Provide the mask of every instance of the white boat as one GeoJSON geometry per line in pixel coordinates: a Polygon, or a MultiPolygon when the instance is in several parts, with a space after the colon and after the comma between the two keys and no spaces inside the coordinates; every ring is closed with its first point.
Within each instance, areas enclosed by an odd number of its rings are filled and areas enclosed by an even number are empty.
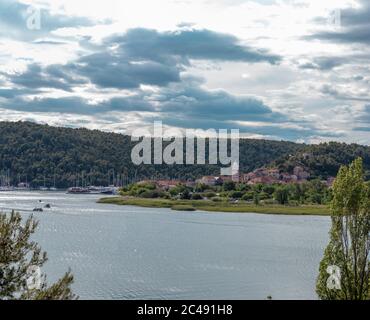
{"type": "Polygon", "coordinates": [[[67,193],[74,194],[87,194],[91,193],[89,189],[88,188],[76,187],[72,187],[67,190],[67,193]]]}
{"type": "Polygon", "coordinates": [[[88,189],[89,190],[91,194],[99,194],[103,192],[101,191],[105,188],[104,187],[98,186],[89,186],[88,189]]]}
{"type": "Polygon", "coordinates": [[[118,194],[119,189],[118,187],[110,186],[108,187],[106,187],[102,189],[101,193],[104,194],[114,195],[118,194]]]}

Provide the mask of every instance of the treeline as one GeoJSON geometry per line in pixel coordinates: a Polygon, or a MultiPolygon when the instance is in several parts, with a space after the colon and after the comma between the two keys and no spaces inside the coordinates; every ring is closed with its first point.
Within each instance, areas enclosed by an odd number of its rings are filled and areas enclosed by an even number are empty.
{"type": "MultiPolygon", "coordinates": [[[[131,137],[115,133],[102,132],[97,130],[61,128],[27,122],[0,122],[0,177],[10,178],[10,183],[14,185],[21,181],[30,183],[32,187],[36,187],[45,185],[49,187],[54,185],[59,188],[64,188],[76,185],[92,184],[96,185],[125,184],[145,179],[196,179],[204,175],[219,175],[221,166],[215,165],[147,165],[135,166],[131,160],[131,151],[136,142],[131,142],[131,137]]],[[[335,143],[316,145],[307,145],[290,142],[246,139],[241,139],[240,144],[240,172],[248,172],[264,166],[276,165],[283,171],[291,172],[294,165],[302,165],[310,171],[314,178],[324,178],[328,176],[335,176],[341,164],[347,164],[360,155],[364,160],[365,169],[370,170],[370,148],[364,146],[335,143]]]]}
{"type": "Polygon", "coordinates": [[[298,184],[259,184],[251,185],[229,181],[217,186],[209,186],[202,184],[198,184],[194,186],[188,186],[181,184],[166,190],[161,188],[158,188],[154,182],[131,184],[121,189],[121,195],[153,199],[157,198],[177,200],[211,200],[215,202],[219,202],[252,203],[256,205],[263,204],[297,205],[308,204],[314,204],[319,205],[328,204],[332,198],[332,191],[327,185],[319,180],[313,180],[298,184]]]}
{"type": "MultiPolygon", "coordinates": [[[[106,185],[114,183],[125,184],[143,179],[167,178],[172,179],[195,179],[205,175],[218,175],[220,171],[218,165],[147,165],[135,166],[131,160],[131,151],[136,142],[131,142],[131,137],[119,134],[103,132],[96,130],[64,128],[59,128],[27,122],[0,122],[0,174],[4,177],[10,176],[10,182],[14,185],[21,181],[30,183],[32,187],[45,186],[49,187],[55,185],[59,188],[64,188],[76,185],[92,184],[99,185],[106,185]]],[[[286,154],[293,153],[301,149],[303,145],[287,142],[259,140],[248,140],[241,140],[240,147],[240,170],[246,172],[258,168],[286,154]]]]}

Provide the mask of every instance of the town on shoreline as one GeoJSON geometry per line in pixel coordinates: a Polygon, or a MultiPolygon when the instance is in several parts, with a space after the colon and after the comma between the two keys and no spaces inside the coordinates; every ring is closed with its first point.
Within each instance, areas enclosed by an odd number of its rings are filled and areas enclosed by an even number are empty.
{"type": "Polygon", "coordinates": [[[328,215],[328,205],[331,200],[331,187],[335,179],[331,177],[326,180],[310,179],[310,175],[303,167],[295,166],[291,174],[282,172],[275,168],[261,168],[245,174],[237,173],[231,176],[205,176],[194,181],[173,179],[152,179],[142,180],[124,187],[120,189],[120,197],[102,198],[99,203],[111,203],[123,205],[133,205],[147,207],[161,207],[181,211],[189,211],[200,210],[207,211],[240,212],[272,213],[279,214],[299,214],[328,215]]]}

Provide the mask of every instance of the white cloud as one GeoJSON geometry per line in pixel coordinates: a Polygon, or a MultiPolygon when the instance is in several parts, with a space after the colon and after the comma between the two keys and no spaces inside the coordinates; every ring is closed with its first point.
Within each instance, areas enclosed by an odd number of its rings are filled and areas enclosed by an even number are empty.
{"type": "MultiPolygon", "coordinates": [[[[364,45],[309,39],[303,37],[321,30],[332,30],[326,20],[333,10],[350,7],[359,8],[359,0],[335,0],[331,1],[311,0],[223,0],[216,1],[202,0],[160,0],[156,1],[142,0],[129,1],[111,0],[97,1],[71,0],[22,0],[24,4],[40,6],[55,16],[84,17],[95,24],[86,23],[69,25],[29,39],[0,35],[0,89],[14,89],[6,74],[25,71],[30,64],[35,63],[44,66],[64,64],[95,51],[103,39],[114,34],[121,34],[131,28],[155,29],[159,32],[194,28],[198,30],[205,29],[238,37],[240,44],[263,49],[284,58],[280,64],[238,62],[234,61],[190,60],[190,65],[182,66],[181,81],[187,77],[202,78],[198,86],[204,90],[222,89],[233,95],[252,95],[260,99],[275,111],[291,116],[293,122],[282,125],[282,129],[298,129],[302,126],[323,130],[323,136],[318,135],[301,137],[307,141],[328,140],[324,135],[328,130],[343,136],[334,139],[366,143],[370,144],[370,139],[364,132],[354,131],[357,111],[361,109],[369,98],[368,89],[370,80],[369,59],[369,48],[364,45]],[[112,23],[102,23],[111,19],[112,23]],[[298,125],[294,120],[301,121],[298,125]]],[[[124,126],[130,127],[144,123],[145,119],[132,112],[121,113],[109,112],[104,116],[84,116],[78,119],[74,116],[43,112],[35,114],[8,110],[0,115],[2,120],[34,117],[52,124],[75,125],[89,123],[92,127],[122,131],[124,126]]],[[[131,90],[122,90],[110,88],[99,89],[92,83],[75,84],[69,93],[57,89],[43,89],[28,97],[50,98],[78,96],[84,100],[99,102],[114,97],[141,92],[145,98],[161,94],[161,90],[150,82],[131,90]]],[[[251,132],[252,136],[269,136],[251,132]]]]}

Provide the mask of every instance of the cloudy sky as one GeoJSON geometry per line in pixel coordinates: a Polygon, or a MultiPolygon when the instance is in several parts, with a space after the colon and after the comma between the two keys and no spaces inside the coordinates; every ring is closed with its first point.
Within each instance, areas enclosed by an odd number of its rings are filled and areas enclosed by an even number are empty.
{"type": "Polygon", "coordinates": [[[314,143],[332,140],[370,144],[370,0],[156,0],[106,0],[102,1],[60,0],[29,1],[0,0],[0,120],[26,120],[61,126],[92,128],[127,133],[136,128],[150,126],[154,120],[162,120],[167,127],[218,129],[239,128],[243,136],[314,143]]]}

